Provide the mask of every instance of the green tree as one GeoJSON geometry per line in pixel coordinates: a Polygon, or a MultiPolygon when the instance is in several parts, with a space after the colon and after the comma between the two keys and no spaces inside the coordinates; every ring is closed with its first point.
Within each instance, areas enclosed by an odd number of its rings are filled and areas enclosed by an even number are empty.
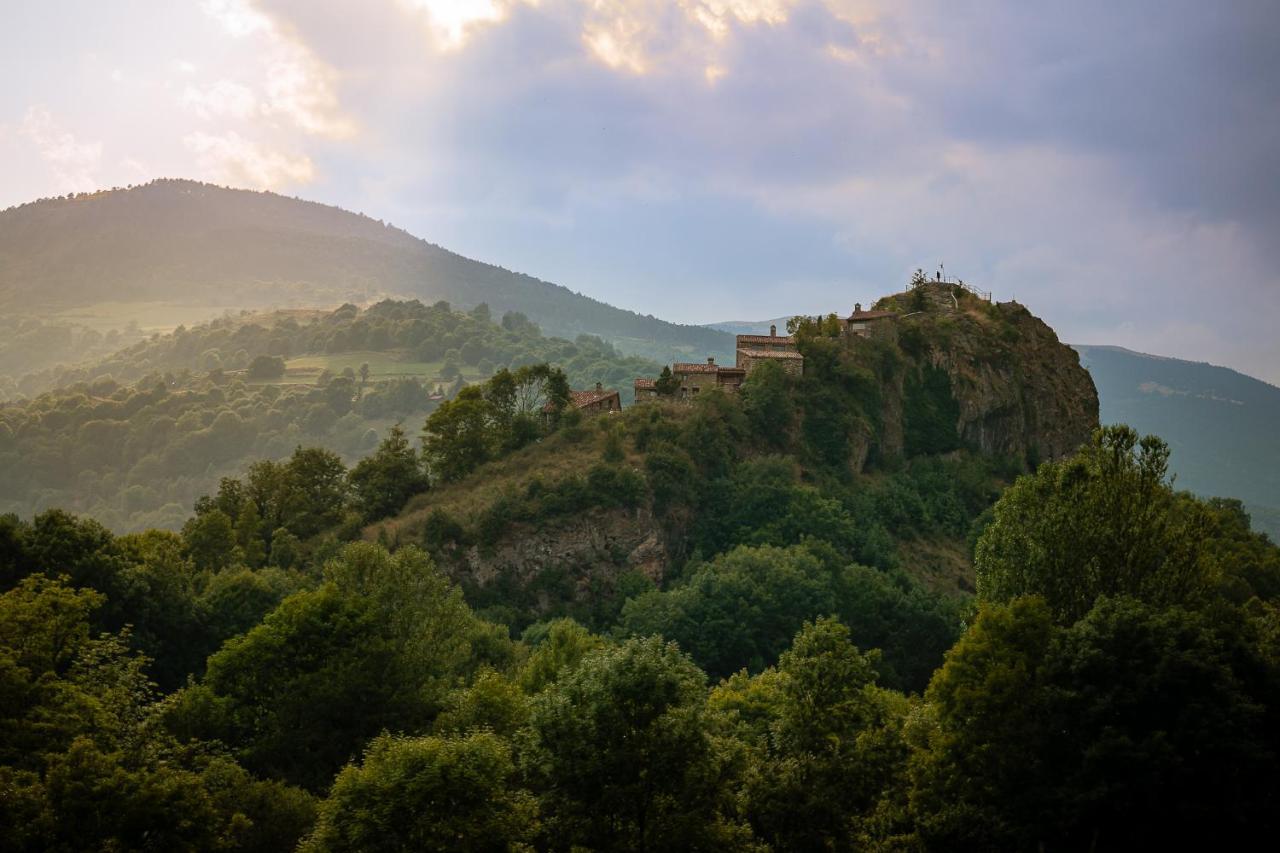
{"type": "Polygon", "coordinates": [[[478,386],[467,386],[461,390],[455,398],[444,402],[428,417],[424,427],[423,454],[432,477],[447,482],[460,479],[491,458],[493,452],[489,424],[489,405],[478,386]]]}
{"type": "Polygon", "coordinates": [[[1063,627],[1043,599],[1032,597],[985,607],[934,678],[927,695],[930,713],[925,750],[914,759],[912,803],[920,841],[927,847],[942,849],[1022,850],[1055,843],[1064,849],[1198,848],[1219,843],[1231,847],[1274,825],[1276,786],[1271,767],[1277,740],[1261,699],[1274,697],[1275,670],[1263,676],[1256,654],[1232,639],[1235,629],[1214,624],[1219,618],[1177,608],[1163,609],[1132,598],[1103,598],[1078,622],[1063,627]]]}
{"type": "Polygon", "coordinates": [[[520,849],[535,836],[537,828],[537,807],[532,795],[516,787],[514,764],[508,744],[492,733],[480,732],[463,737],[397,737],[383,734],[371,743],[361,765],[349,765],[339,774],[327,799],[321,804],[318,827],[301,849],[305,851],[361,851],[487,851],[520,849]]]}
{"type": "Polygon", "coordinates": [[[422,552],[408,547],[392,555],[371,543],[355,543],[325,566],[325,583],[317,589],[293,594],[247,634],[231,639],[209,659],[204,681],[179,695],[168,715],[169,726],[177,733],[218,739],[235,746],[247,768],[319,791],[366,740],[382,729],[409,729],[429,724],[452,685],[484,663],[503,663],[510,646],[479,621],[422,552]]]}
{"type": "Polygon", "coordinates": [[[742,389],[742,406],[753,433],[763,445],[779,448],[787,445],[794,422],[795,407],[790,398],[788,377],[782,367],[774,361],[767,360],[755,366],[742,389]]]}
{"type": "Polygon", "coordinates": [[[655,389],[660,396],[672,396],[680,389],[680,381],[676,379],[671,370],[669,365],[664,365],[658,378],[655,382],[655,389]]]}
{"type": "Polygon", "coordinates": [[[247,370],[247,376],[252,379],[261,380],[269,380],[282,378],[285,372],[285,359],[275,356],[259,355],[251,361],[247,370]]]}
{"type": "Polygon", "coordinates": [[[363,459],[350,471],[349,478],[357,506],[365,521],[373,521],[397,513],[410,497],[426,489],[427,481],[416,453],[400,424],[392,426],[374,454],[363,459]]]}
{"type": "Polygon", "coordinates": [[[194,565],[199,569],[216,571],[228,567],[233,562],[236,543],[236,534],[232,519],[221,509],[213,508],[206,512],[194,515],[183,525],[182,536],[194,565]]]}
{"type": "Polygon", "coordinates": [[[1198,502],[1178,501],[1167,480],[1169,448],[1156,436],[1139,437],[1133,429],[1122,425],[1097,430],[1091,443],[1069,460],[1042,465],[1034,474],[1020,478],[995,504],[992,521],[977,543],[975,555],[978,595],[986,601],[1005,602],[1021,595],[1041,595],[1059,619],[1069,622],[1083,616],[1100,596],[1132,595],[1154,603],[1182,603],[1200,599],[1215,580],[1207,542],[1211,519],[1198,502]]]}
{"type": "Polygon", "coordinates": [[[531,738],[523,761],[543,800],[549,835],[559,847],[574,844],[605,850],[651,850],[688,849],[708,845],[715,819],[714,802],[716,778],[713,754],[703,720],[704,676],[675,645],[653,637],[595,651],[535,700],[530,727],[531,738]]]}

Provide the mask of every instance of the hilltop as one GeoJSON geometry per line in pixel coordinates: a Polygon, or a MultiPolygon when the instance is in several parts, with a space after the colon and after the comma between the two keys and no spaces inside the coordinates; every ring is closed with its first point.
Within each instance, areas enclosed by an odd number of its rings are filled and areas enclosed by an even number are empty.
{"type": "Polygon", "coordinates": [[[711,388],[682,402],[680,395],[639,403],[622,413],[585,421],[509,454],[489,454],[469,471],[412,500],[401,515],[368,529],[368,538],[428,548],[479,604],[506,607],[499,618],[516,623],[566,612],[590,623],[608,616],[606,604],[634,584],[664,583],[737,544],[792,546],[811,534],[836,544],[846,558],[911,577],[911,583],[950,594],[973,589],[969,550],[980,516],[1012,478],[1041,462],[1075,453],[1098,426],[1097,396],[1088,374],[1049,327],[1017,303],[992,304],[966,294],[954,308],[916,304],[912,295],[882,299],[883,326],[864,337],[852,334],[839,316],[799,319],[792,339],[804,359],[803,375],[787,373],[775,362],[753,369],[739,392],[711,388]]]}
{"type": "MultiPolygon", "coordinates": [[[[696,326],[681,326],[607,305],[558,285],[458,255],[384,222],[335,207],[271,193],[232,189],[186,180],[161,180],[141,186],[36,201],[0,211],[0,314],[71,319],[87,324],[107,316],[119,326],[159,314],[167,327],[209,319],[229,308],[334,307],[345,302],[364,304],[385,297],[445,300],[465,309],[486,302],[495,313],[521,312],[549,334],[570,338],[586,333],[602,336],[626,352],[665,360],[691,351],[729,352],[731,340],[726,334],[696,326]]],[[[48,365],[24,365],[24,371],[48,365]]]]}

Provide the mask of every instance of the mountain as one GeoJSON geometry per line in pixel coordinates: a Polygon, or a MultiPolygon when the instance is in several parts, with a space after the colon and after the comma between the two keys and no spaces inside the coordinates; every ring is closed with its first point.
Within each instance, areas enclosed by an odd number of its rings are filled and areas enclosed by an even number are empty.
{"type": "Polygon", "coordinates": [[[1224,367],[1140,353],[1118,347],[1075,345],[1083,363],[1093,376],[1101,401],[1101,418],[1104,423],[1125,422],[1145,433],[1158,434],[1169,443],[1172,451],[1171,466],[1177,477],[1176,485],[1201,495],[1231,497],[1243,500],[1253,516],[1254,527],[1280,539],[1280,388],[1224,367]]]}
{"type": "Polygon", "coordinates": [[[169,326],[205,320],[226,310],[279,306],[332,307],[345,302],[366,303],[381,297],[445,300],[467,309],[486,301],[496,316],[520,311],[550,334],[571,339],[584,333],[602,336],[627,352],[666,361],[680,356],[731,355],[732,339],[725,333],[698,326],[681,326],[620,309],[546,281],[460,256],[378,220],[334,207],[270,193],[231,189],[185,180],[161,180],[142,186],[35,201],[0,212],[0,315],[78,318],[118,317],[120,326],[164,304],[169,326]]]}
{"type": "Polygon", "coordinates": [[[763,321],[728,321],[706,325],[707,328],[734,335],[745,334],[768,334],[771,326],[775,326],[780,334],[785,330],[791,317],[787,316],[763,321]]]}

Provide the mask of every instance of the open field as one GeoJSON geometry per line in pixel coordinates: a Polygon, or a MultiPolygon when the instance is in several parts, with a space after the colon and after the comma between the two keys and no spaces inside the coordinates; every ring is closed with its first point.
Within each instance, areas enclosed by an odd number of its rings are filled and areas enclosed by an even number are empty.
{"type": "MultiPolygon", "coordinates": [[[[274,384],[300,384],[313,383],[325,369],[339,376],[348,367],[358,375],[361,365],[367,363],[370,369],[370,381],[383,381],[395,378],[414,378],[446,382],[439,376],[444,361],[421,362],[413,360],[408,353],[358,351],[329,355],[309,355],[287,360],[285,377],[274,384]]],[[[483,378],[478,374],[464,371],[463,376],[469,383],[483,378]]]]}

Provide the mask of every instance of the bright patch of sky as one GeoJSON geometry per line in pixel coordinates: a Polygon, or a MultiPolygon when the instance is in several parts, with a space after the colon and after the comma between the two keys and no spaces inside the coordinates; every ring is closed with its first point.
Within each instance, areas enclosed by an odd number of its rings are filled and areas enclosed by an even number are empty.
{"type": "Polygon", "coordinates": [[[0,204],[169,176],[282,191],[368,213],[468,255],[552,280],[612,303],[686,323],[846,309],[903,285],[911,269],[938,266],[1032,308],[1072,342],[1109,344],[1229,365],[1280,384],[1280,76],[1280,7],[1266,0],[958,4],[941,0],[405,0],[205,0],[199,2],[54,0],[6,6],[0,36],[0,204]]]}

